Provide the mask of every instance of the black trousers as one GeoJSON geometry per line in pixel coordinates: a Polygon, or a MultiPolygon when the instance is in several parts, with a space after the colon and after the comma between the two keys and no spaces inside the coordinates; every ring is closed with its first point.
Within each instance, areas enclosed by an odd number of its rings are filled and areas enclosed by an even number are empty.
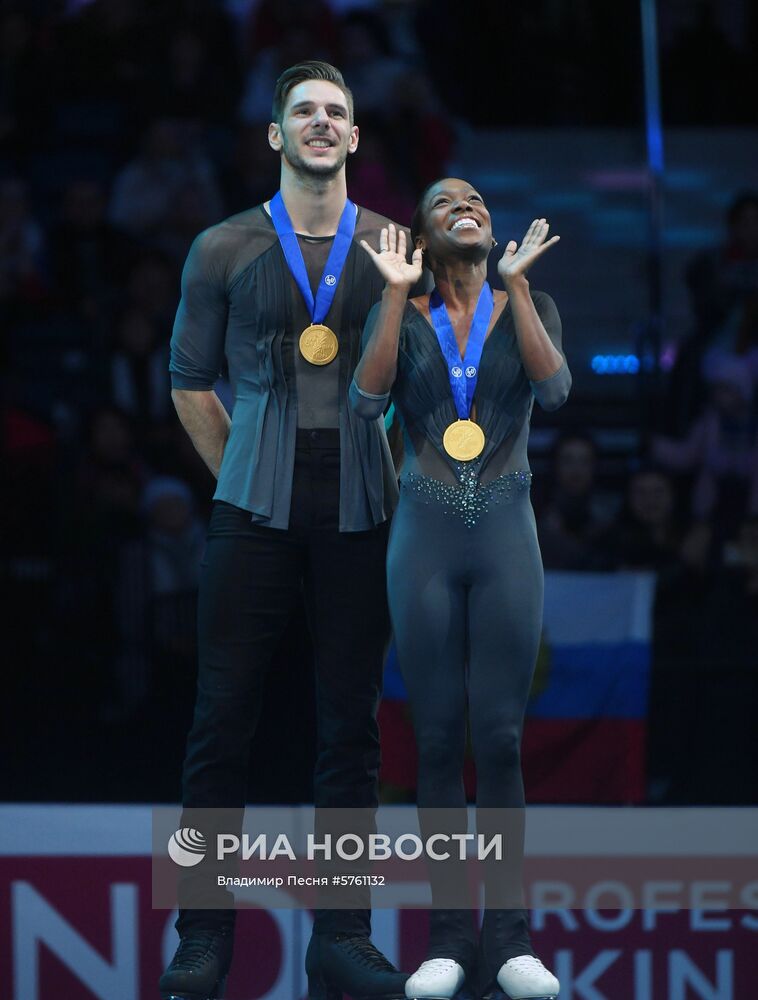
{"type": "MultiPolygon", "coordinates": [[[[390,626],[386,600],[385,565],[388,523],[370,531],[342,533],[338,531],[340,458],[338,430],[303,430],[298,433],[289,529],[280,531],[251,523],[250,513],[220,501],[214,504],[201,571],[198,611],[199,670],[194,720],[188,739],[183,776],[184,808],[243,808],[245,800],[251,741],[261,714],[264,679],[299,595],[303,593],[314,651],[316,676],[317,755],[314,779],[315,806],[376,808],[378,801],[379,738],[376,717],[390,626]]],[[[191,879],[187,882],[177,925],[180,934],[197,925],[233,923],[233,911],[192,908],[191,879]]],[[[368,914],[334,910],[317,912],[316,929],[325,930],[368,929],[368,914]]]]}

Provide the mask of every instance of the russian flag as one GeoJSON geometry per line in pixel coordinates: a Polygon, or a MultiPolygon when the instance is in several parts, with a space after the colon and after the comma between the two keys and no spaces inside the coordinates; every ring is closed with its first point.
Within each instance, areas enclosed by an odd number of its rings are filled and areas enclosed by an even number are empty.
{"type": "MultiPolygon", "coordinates": [[[[522,760],[528,802],[583,803],[634,803],[645,799],[645,740],[655,575],[643,572],[579,573],[549,571],[545,575],[545,600],[543,636],[525,725],[522,760]]],[[[386,664],[384,694],[379,716],[382,735],[382,779],[386,786],[408,792],[415,787],[416,753],[405,692],[393,648],[386,664]]],[[[476,785],[472,760],[466,761],[466,788],[472,796],[476,785]]]]}
{"type": "Polygon", "coordinates": [[[543,639],[524,730],[523,765],[528,802],[630,803],[643,801],[645,791],[645,737],[651,655],[652,613],[655,590],[655,574],[646,572],[584,573],[546,572],[543,639]]]}

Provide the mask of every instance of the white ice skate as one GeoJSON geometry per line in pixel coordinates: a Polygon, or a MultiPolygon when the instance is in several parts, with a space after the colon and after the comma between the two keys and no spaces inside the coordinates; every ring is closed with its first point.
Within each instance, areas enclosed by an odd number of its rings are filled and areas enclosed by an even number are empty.
{"type": "Polygon", "coordinates": [[[528,954],[510,959],[502,965],[497,976],[498,985],[510,1000],[556,1000],[559,992],[559,980],[535,957],[528,954]]]}
{"type": "Polygon", "coordinates": [[[451,1000],[462,987],[466,977],[463,969],[460,964],[452,959],[440,958],[434,958],[423,962],[417,971],[407,980],[405,988],[406,997],[412,1000],[451,1000]]]}

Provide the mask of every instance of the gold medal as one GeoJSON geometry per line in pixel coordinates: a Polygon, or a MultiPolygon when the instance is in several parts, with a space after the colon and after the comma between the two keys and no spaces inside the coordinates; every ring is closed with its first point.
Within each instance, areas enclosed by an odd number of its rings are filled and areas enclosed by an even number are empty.
{"type": "Polygon", "coordinates": [[[299,339],[300,352],[309,363],[320,366],[327,365],[336,357],[339,347],[337,336],[330,328],[322,324],[312,324],[304,330],[299,339]]]}
{"type": "Polygon", "coordinates": [[[457,421],[448,426],[443,436],[443,446],[448,454],[457,461],[469,461],[477,457],[483,450],[485,443],[485,435],[480,426],[472,420],[467,419],[457,421]]]}

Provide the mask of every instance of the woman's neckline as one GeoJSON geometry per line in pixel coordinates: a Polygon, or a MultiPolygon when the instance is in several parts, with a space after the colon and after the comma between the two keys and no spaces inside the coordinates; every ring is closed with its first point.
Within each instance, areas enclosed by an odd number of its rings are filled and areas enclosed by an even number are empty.
{"type": "MultiPolygon", "coordinates": [[[[505,315],[510,311],[510,298],[503,292],[506,296],[505,302],[487,334],[485,338],[485,344],[487,343],[505,315]]],[[[415,304],[413,300],[409,299],[407,305],[412,307],[413,311],[420,317],[426,326],[437,339],[437,334],[429,315],[426,314],[420,307],[415,304]]],[[[428,303],[429,295],[423,297],[428,303]]],[[[495,295],[498,296],[499,290],[495,290],[495,295]]]]}

